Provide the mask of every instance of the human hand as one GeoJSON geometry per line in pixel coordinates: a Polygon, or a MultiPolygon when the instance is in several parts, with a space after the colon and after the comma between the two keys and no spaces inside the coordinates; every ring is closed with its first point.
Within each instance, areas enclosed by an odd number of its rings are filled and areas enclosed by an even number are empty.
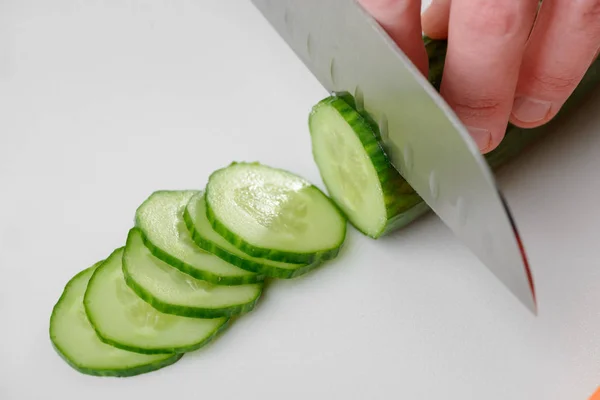
{"type": "Polygon", "coordinates": [[[434,39],[448,39],[447,55],[440,93],[470,131],[481,152],[486,153],[498,146],[504,136],[508,122],[523,128],[533,128],[544,124],[553,118],[576,87],[592,62],[600,54],[600,0],[544,0],[538,13],[539,0],[433,0],[421,17],[421,0],[358,0],[365,10],[373,16],[421,71],[427,74],[428,62],[422,38],[422,32],[434,39]]]}

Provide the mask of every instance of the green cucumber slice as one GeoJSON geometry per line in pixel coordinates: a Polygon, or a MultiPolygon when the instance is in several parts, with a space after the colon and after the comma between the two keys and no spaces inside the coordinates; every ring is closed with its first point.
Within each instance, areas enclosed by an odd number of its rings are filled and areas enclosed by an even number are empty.
{"type": "Polygon", "coordinates": [[[136,211],[136,225],[142,232],[145,245],[149,248],[153,255],[172,266],[193,277],[212,283],[227,285],[236,285],[260,282],[264,277],[237,267],[201,249],[194,244],[183,220],[183,212],[189,200],[198,191],[158,191],[151,194],[146,200],[136,211]]]}
{"type": "Polygon", "coordinates": [[[214,254],[228,262],[241,268],[274,278],[289,279],[300,276],[312,270],[322,264],[321,260],[308,264],[297,264],[275,261],[253,257],[243,252],[230,243],[217,233],[212,227],[206,215],[206,206],[204,193],[200,192],[193,196],[190,200],[184,212],[184,220],[194,242],[200,247],[214,254]]]}
{"type": "Polygon", "coordinates": [[[193,351],[207,344],[222,330],[228,325],[229,318],[202,319],[177,316],[159,312],[135,294],[126,284],[122,269],[122,257],[125,249],[121,247],[113,252],[102,265],[97,268],[91,278],[85,293],[83,302],[86,314],[100,339],[104,342],[118,348],[144,354],[181,353],[193,351]]]}
{"type": "Polygon", "coordinates": [[[372,238],[377,238],[384,234],[397,215],[406,208],[408,203],[417,204],[421,199],[393,167],[379,143],[373,125],[342,98],[335,96],[331,96],[316,104],[311,111],[309,120],[313,157],[329,194],[333,200],[344,213],[352,225],[364,234],[372,238]]]}
{"type": "Polygon", "coordinates": [[[123,272],[127,285],[140,297],[159,311],[163,313],[196,318],[217,318],[238,315],[252,311],[262,292],[263,283],[230,286],[218,285],[196,279],[167,264],[154,256],[144,244],[141,232],[138,228],[132,228],[129,233],[123,256],[123,272]]]}
{"type": "Polygon", "coordinates": [[[95,271],[103,262],[99,262],[80,272],[70,279],[53,309],[50,320],[49,334],[53,346],[61,358],[74,369],[84,374],[95,376],[126,377],[151,372],[173,364],[181,358],[184,354],[168,354],[146,355],[119,349],[102,342],[96,334],[85,313],[83,299],[89,280],[95,271]]]}
{"type": "Polygon", "coordinates": [[[236,162],[214,172],[210,176],[205,192],[208,219],[215,231],[240,250],[251,256],[290,263],[308,264],[321,259],[326,260],[336,257],[344,242],[346,234],[346,220],[334,204],[323,192],[306,180],[292,173],[255,162],[236,162]]]}

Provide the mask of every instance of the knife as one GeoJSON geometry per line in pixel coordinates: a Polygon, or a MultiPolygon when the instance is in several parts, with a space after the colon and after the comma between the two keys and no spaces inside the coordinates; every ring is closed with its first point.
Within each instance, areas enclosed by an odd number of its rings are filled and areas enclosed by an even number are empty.
{"type": "Polygon", "coordinates": [[[383,144],[392,164],[446,225],[510,291],[531,313],[538,313],[533,280],[528,261],[517,229],[507,204],[498,188],[491,170],[467,130],[440,95],[374,19],[354,0],[250,0],[318,80],[330,93],[343,92],[354,93],[357,103],[379,123],[383,144]]]}

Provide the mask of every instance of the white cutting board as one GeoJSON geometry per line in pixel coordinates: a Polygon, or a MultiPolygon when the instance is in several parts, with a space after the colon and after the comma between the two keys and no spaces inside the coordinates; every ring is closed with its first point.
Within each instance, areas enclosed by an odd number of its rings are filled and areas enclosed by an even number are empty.
{"type": "Polygon", "coordinates": [[[153,190],[202,188],[210,172],[235,160],[256,160],[301,174],[323,187],[312,158],[306,120],[311,106],[327,94],[248,1],[5,0],[0,2],[0,301],[0,400],[75,399],[262,399],[386,399],[585,400],[600,383],[600,215],[598,200],[600,193],[600,93],[560,128],[561,132],[504,171],[500,180],[522,231],[536,279],[540,309],[537,319],[527,312],[432,214],[391,237],[375,242],[350,231],[345,250],[337,260],[314,273],[293,281],[280,281],[269,287],[256,310],[241,320],[209,347],[188,355],[177,364],[153,373],[125,379],[87,377],[74,371],[56,355],[47,336],[50,311],[66,283],[76,273],[123,245],[136,208],[153,190]]]}

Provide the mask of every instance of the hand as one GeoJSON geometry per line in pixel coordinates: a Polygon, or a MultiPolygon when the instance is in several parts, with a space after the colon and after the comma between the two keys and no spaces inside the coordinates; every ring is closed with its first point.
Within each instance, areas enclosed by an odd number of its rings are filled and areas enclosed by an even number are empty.
{"type": "Polygon", "coordinates": [[[483,153],[493,150],[503,139],[509,121],[516,126],[527,128],[540,126],[553,118],[573,91],[592,62],[600,53],[600,0],[544,0],[538,12],[539,0],[434,0],[421,17],[421,2],[417,0],[357,0],[373,16],[421,71],[426,74],[428,68],[422,33],[434,39],[448,38],[447,58],[440,92],[466,126],[483,153]]]}

